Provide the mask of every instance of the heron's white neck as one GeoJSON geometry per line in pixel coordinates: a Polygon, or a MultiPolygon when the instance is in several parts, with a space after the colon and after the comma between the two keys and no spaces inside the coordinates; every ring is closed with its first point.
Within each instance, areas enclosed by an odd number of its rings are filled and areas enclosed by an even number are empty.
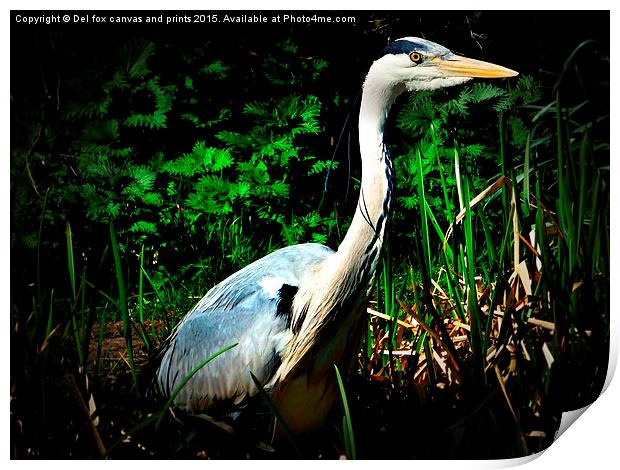
{"type": "Polygon", "coordinates": [[[277,373],[282,376],[293,373],[316,345],[329,340],[330,346],[323,345],[320,356],[314,357],[313,369],[321,370],[331,368],[349,355],[343,352],[356,346],[356,335],[360,334],[358,318],[363,308],[368,287],[374,274],[379,257],[389,212],[393,174],[393,167],[383,142],[383,131],[388,112],[394,100],[403,89],[389,82],[374,65],[370,70],[364,85],[360,110],[359,127],[362,174],[360,193],[356,211],[348,231],[334,256],[319,265],[304,278],[293,301],[292,329],[296,334],[289,347],[289,353],[277,373]],[[341,338],[339,334],[345,334],[349,338],[341,338]]]}
{"type": "Polygon", "coordinates": [[[391,205],[393,172],[393,166],[383,141],[384,127],[389,110],[396,97],[404,90],[404,86],[395,85],[375,62],[371,67],[364,83],[359,116],[359,133],[362,173],[360,192],[355,214],[348,230],[335,255],[320,267],[319,271],[309,278],[309,282],[303,284],[294,300],[294,310],[300,312],[304,310],[317,312],[313,318],[319,322],[327,321],[333,313],[356,313],[356,307],[347,304],[363,302],[368,286],[374,275],[382,246],[391,205]]]}
{"type": "Polygon", "coordinates": [[[381,249],[391,204],[393,169],[383,138],[385,124],[389,110],[397,96],[405,90],[404,86],[392,83],[388,77],[382,73],[380,68],[373,65],[370,69],[364,84],[359,117],[359,136],[362,167],[362,177],[359,198],[355,214],[347,234],[338,249],[338,257],[344,258],[351,270],[363,270],[363,278],[357,280],[368,282],[374,273],[381,249]]]}

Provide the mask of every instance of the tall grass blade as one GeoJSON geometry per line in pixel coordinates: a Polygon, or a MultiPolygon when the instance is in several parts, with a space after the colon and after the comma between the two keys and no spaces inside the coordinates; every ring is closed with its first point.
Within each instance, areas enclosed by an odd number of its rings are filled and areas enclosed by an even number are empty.
{"type": "Polygon", "coordinates": [[[436,167],[439,172],[441,185],[443,194],[445,207],[444,214],[448,222],[452,220],[454,209],[452,201],[449,196],[449,192],[444,173],[444,169],[439,157],[438,147],[440,142],[436,133],[436,126],[431,122],[430,126],[432,143],[433,145],[433,154],[435,158],[436,167]]]}
{"type": "Polygon", "coordinates": [[[81,297],[81,312],[83,317],[82,320],[82,337],[83,357],[87,360],[88,356],[89,346],[92,330],[92,325],[96,314],[94,302],[93,304],[92,302],[90,308],[87,308],[87,299],[86,266],[84,266],[82,270],[80,287],[81,297]]]}
{"type": "Polygon", "coordinates": [[[462,182],[461,170],[460,165],[460,158],[458,150],[455,145],[454,150],[454,170],[456,182],[457,190],[459,205],[459,211],[463,211],[465,205],[463,193],[462,182]]]}
{"type": "Polygon", "coordinates": [[[345,454],[348,460],[354,460],[357,458],[355,442],[351,417],[343,382],[338,368],[336,364],[334,364],[335,372],[338,384],[340,398],[343,414],[343,434],[345,446],[345,454]]]}
{"type": "Polygon", "coordinates": [[[589,39],[582,42],[573,50],[564,63],[562,71],[553,89],[553,94],[556,95],[557,91],[563,80],[565,75],[571,70],[574,60],[577,54],[584,48],[592,44],[597,44],[597,40],[589,39]]]}
{"type": "Polygon", "coordinates": [[[50,291],[50,300],[47,323],[45,331],[45,337],[48,338],[52,330],[53,320],[53,308],[54,294],[54,290],[53,287],[50,291]]]}
{"type": "Polygon", "coordinates": [[[587,131],[583,136],[580,147],[579,158],[579,171],[578,169],[579,177],[578,197],[576,227],[576,246],[580,247],[581,243],[586,206],[587,186],[587,163],[589,147],[589,141],[587,131]]]}
{"type": "Polygon", "coordinates": [[[39,220],[39,226],[37,236],[36,263],[37,297],[37,304],[41,305],[42,298],[41,283],[42,282],[41,275],[41,248],[43,240],[43,226],[45,217],[45,213],[47,209],[47,200],[49,192],[49,187],[45,193],[43,201],[42,206],[41,214],[39,220]]]}
{"type": "MultiPolygon", "coordinates": [[[[423,176],[421,153],[419,146],[416,150],[417,161],[418,185],[418,194],[420,203],[421,233],[424,259],[425,261],[426,269],[430,271],[431,263],[431,256],[429,239],[428,220],[426,212],[426,205],[427,207],[425,196],[423,176]]],[[[431,279],[430,272],[428,272],[428,279],[431,279]]],[[[426,286],[427,290],[431,286],[426,286]]]]}
{"type": "Polygon", "coordinates": [[[446,239],[442,230],[426,199],[424,201],[425,212],[429,219],[438,237],[439,237],[446,255],[450,262],[453,262],[453,253],[451,247],[446,243],[446,239]]]}
{"type": "Polygon", "coordinates": [[[72,297],[72,299],[75,303],[76,295],[75,269],[73,249],[72,232],[71,227],[69,222],[67,222],[66,227],[66,238],[67,252],[68,270],[70,286],[72,297]]]}
{"type": "Polygon", "coordinates": [[[143,269],[144,251],[144,245],[142,245],[140,253],[139,266],[138,289],[138,305],[139,321],[141,326],[144,327],[144,322],[143,309],[144,305],[143,296],[143,273],[144,267],[143,269]]]}
{"type": "Polygon", "coordinates": [[[153,343],[149,335],[146,327],[144,323],[144,311],[143,284],[143,271],[144,245],[142,245],[140,253],[139,263],[140,263],[138,278],[138,325],[136,326],[136,330],[139,334],[147,351],[148,355],[153,351],[153,343]]]}
{"type": "Polygon", "coordinates": [[[466,267],[467,305],[470,316],[470,331],[471,345],[474,361],[474,373],[483,383],[486,382],[484,371],[484,361],[485,355],[482,349],[482,332],[481,315],[477,300],[477,293],[474,268],[475,264],[474,238],[473,231],[472,215],[469,201],[470,197],[469,192],[469,180],[464,176],[462,183],[466,212],[463,229],[465,241],[466,267]]]}
{"type": "Polygon", "coordinates": [[[496,266],[497,258],[497,254],[494,243],[493,237],[489,226],[489,222],[484,215],[480,215],[480,217],[476,219],[479,220],[482,227],[485,239],[486,247],[486,252],[489,266],[487,267],[490,268],[484,272],[486,273],[493,272],[491,269],[496,266]]]}
{"type": "MultiPolygon", "coordinates": [[[[591,263],[588,272],[591,279],[595,277],[596,273],[603,270],[603,266],[599,266],[601,239],[601,225],[599,210],[599,199],[601,184],[601,176],[599,171],[596,171],[594,181],[592,185],[592,201],[590,209],[591,218],[590,225],[590,231],[586,247],[586,253],[584,260],[591,263]]],[[[602,230],[603,234],[608,233],[605,225],[602,230]]],[[[608,272],[605,268],[604,272],[608,272]]]]}
{"type": "Polygon", "coordinates": [[[161,307],[163,314],[163,320],[167,330],[169,333],[172,329],[172,324],[168,316],[168,310],[166,309],[166,305],[160,293],[158,288],[146,270],[142,267],[140,272],[146,279],[153,290],[158,301],[161,307]]]}
{"type": "Polygon", "coordinates": [[[77,291],[75,275],[75,268],[72,235],[72,231],[69,223],[67,221],[65,235],[66,235],[67,255],[67,263],[71,293],[72,305],[70,322],[76,350],[80,367],[84,367],[84,360],[82,344],[80,337],[78,322],[76,316],[77,300],[77,291]]]}
{"type": "Polygon", "coordinates": [[[530,131],[527,136],[524,159],[523,179],[522,198],[522,209],[524,217],[526,218],[529,216],[530,208],[530,170],[531,148],[532,131],[530,131]]]}
{"type": "Polygon", "coordinates": [[[132,377],[133,378],[136,392],[139,394],[139,387],[138,376],[133,356],[132,337],[127,298],[126,288],[120,256],[120,249],[117,240],[116,231],[112,222],[110,222],[109,227],[111,246],[114,260],[119,298],[118,304],[120,309],[123,326],[123,332],[127,349],[127,358],[130,366],[132,377]]]}
{"type": "Polygon", "coordinates": [[[394,361],[393,352],[396,330],[395,326],[398,319],[397,313],[394,307],[394,288],[392,274],[391,258],[389,254],[389,243],[382,257],[382,267],[381,274],[384,299],[384,312],[389,316],[388,329],[390,340],[387,342],[389,363],[390,377],[394,378],[394,361]]]}
{"type": "MultiPolygon", "coordinates": [[[[500,138],[499,147],[501,166],[501,175],[505,176],[509,174],[511,170],[511,163],[509,159],[508,153],[506,150],[506,137],[505,122],[503,112],[499,112],[499,136],[500,138]]],[[[505,186],[502,192],[502,214],[504,215],[503,226],[508,228],[510,220],[509,215],[511,212],[511,207],[509,201],[509,189],[505,186]]],[[[500,255],[500,259],[506,260],[510,258],[504,254],[508,255],[509,245],[505,245],[504,248],[507,253],[501,252],[500,255]]],[[[500,263],[500,270],[505,267],[500,263]]]]}
{"type": "Polygon", "coordinates": [[[271,399],[259,381],[254,374],[250,372],[251,377],[258,390],[259,393],[267,405],[275,419],[277,424],[281,427],[282,432],[296,454],[300,457],[302,457],[302,453],[300,448],[297,445],[284,419],[271,399]]]}
{"type": "Polygon", "coordinates": [[[160,412],[154,428],[158,429],[160,424],[168,409],[173,403],[177,396],[193,376],[205,366],[220,355],[237,346],[239,343],[235,343],[221,349],[208,357],[199,363],[190,371],[173,391],[160,412]]]}

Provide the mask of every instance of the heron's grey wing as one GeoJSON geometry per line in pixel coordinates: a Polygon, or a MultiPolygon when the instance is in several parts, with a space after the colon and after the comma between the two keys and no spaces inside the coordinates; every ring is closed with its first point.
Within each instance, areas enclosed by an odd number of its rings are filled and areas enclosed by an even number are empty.
{"type": "Polygon", "coordinates": [[[290,336],[290,307],[300,280],[307,271],[333,254],[332,250],[320,244],[304,244],[281,249],[254,262],[213,287],[186,316],[167,340],[160,354],[161,361],[155,375],[156,389],[165,396],[170,396],[192,369],[214,353],[234,343],[238,345],[219,356],[205,366],[190,379],[175,399],[175,406],[190,412],[203,410],[221,402],[240,403],[245,397],[254,395],[257,390],[249,372],[254,374],[262,385],[268,383],[280,362],[280,355],[290,336]]]}

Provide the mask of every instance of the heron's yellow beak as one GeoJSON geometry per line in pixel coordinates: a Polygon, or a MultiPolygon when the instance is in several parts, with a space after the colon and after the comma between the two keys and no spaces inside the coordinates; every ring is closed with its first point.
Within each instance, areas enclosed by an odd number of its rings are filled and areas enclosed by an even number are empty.
{"type": "Polygon", "coordinates": [[[517,76],[518,72],[504,67],[487,62],[468,58],[451,54],[446,57],[438,58],[433,61],[436,66],[447,75],[451,76],[466,77],[489,78],[500,78],[517,76]]]}

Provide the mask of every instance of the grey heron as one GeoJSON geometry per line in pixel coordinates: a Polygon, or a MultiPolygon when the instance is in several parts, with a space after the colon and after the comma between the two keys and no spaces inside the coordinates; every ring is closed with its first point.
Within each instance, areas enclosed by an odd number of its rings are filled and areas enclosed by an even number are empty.
{"type": "Polygon", "coordinates": [[[193,376],[175,398],[174,406],[190,413],[207,411],[224,403],[232,414],[259,391],[250,373],[254,374],[279,411],[291,433],[297,434],[318,429],[324,422],[336,397],[334,363],[343,371],[350,367],[365,324],[362,320],[371,284],[376,270],[393,199],[393,165],[383,137],[387,115],[397,96],[406,91],[431,90],[462,84],[475,77],[494,78],[516,76],[517,72],[497,65],[456,55],[445,47],[421,38],[406,37],[390,43],[372,64],[364,81],[359,114],[359,139],[362,167],[362,174],[358,204],[348,231],[336,251],[319,244],[308,243],[282,248],[252,263],[213,287],[183,319],[163,345],[154,377],[155,390],[167,398],[198,363],[228,345],[238,343],[236,347],[219,356],[193,376]]]}

